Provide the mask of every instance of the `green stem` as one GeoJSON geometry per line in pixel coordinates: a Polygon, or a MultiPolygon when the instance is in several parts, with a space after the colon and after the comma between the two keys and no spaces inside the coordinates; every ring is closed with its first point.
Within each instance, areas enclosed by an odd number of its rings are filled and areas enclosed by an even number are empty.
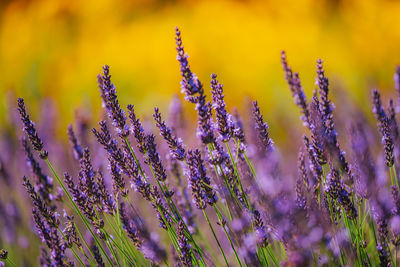
{"type": "Polygon", "coordinates": [[[238,185],[243,195],[243,197],[245,201],[247,208],[249,208],[252,212],[252,207],[250,206],[248,201],[247,198],[246,194],[244,190],[241,182],[239,173],[237,168],[237,164],[235,162],[233,158],[233,156],[231,152],[230,146],[229,146],[228,142],[225,142],[225,144],[227,148],[232,164],[233,165],[236,176],[236,180],[235,181],[238,185]]]}
{"type": "Polygon", "coordinates": [[[213,207],[218,217],[220,224],[222,227],[230,243],[231,247],[233,250],[236,258],[240,266],[242,266],[241,260],[240,259],[238,255],[234,245],[230,237],[230,236],[225,227],[225,225],[222,221],[221,215],[218,209],[214,203],[213,207]]]}
{"type": "Polygon", "coordinates": [[[278,267],[279,265],[279,264],[276,258],[272,252],[270,247],[269,244],[266,248],[268,254],[272,261],[273,261],[274,265],[278,267]]]}
{"type": "Polygon", "coordinates": [[[9,258],[7,258],[6,261],[7,262],[13,267],[17,267],[15,263],[9,258]]]}
{"type": "Polygon", "coordinates": [[[211,223],[207,214],[204,209],[202,210],[205,217],[209,226],[216,241],[220,251],[221,251],[222,254],[224,258],[224,260],[226,264],[226,266],[230,266],[229,265],[224,252],[220,243],[216,235],[211,223]]]}

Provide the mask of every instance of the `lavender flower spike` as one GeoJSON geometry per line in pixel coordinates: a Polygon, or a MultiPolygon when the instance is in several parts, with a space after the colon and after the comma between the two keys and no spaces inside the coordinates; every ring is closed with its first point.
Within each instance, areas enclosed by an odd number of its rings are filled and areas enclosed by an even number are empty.
{"type": "Polygon", "coordinates": [[[142,126],[140,121],[137,117],[134,110],[134,106],[132,105],[128,105],[127,107],[129,115],[132,125],[132,129],[131,129],[133,133],[137,143],[139,151],[142,153],[145,153],[145,134],[142,126]]]}
{"type": "Polygon", "coordinates": [[[190,267],[193,266],[191,258],[191,247],[184,233],[185,231],[185,227],[183,222],[179,221],[177,234],[178,244],[180,248],[181,255],[179,258],[182,265],[182,266],[186,266],[190,267]]]}
{"type": "Polygon", "coordinates": [[[107,111],[110,118],[113,122],[113,124],[118,130],[119,135],[123,138],[127,137],[129,135],[129,131],[126,122],[126,117],[124,113],[119,104],[116,93],[116,88],[111,82],[111,76],[109,73],[109,66],[105,65],[103,68],[103,75],[98,78],[99,85],[103,99],[103,103],[105,106],[107,111]]]}
{"type": "Polygon", "coordinates": [[[175,136],[174,135],[171,130],[162,119],[161,114],[158,108],[154,108],[155,113],[153,115],[155,122],[156,120],[156,125],[158,128],[160,132],[160,134],[168,144],[170,151],[171,155],[176,159],[179,160],[183,160],[185,157],[185,150],[183,142],[175,136]]]}
{"type": "Polygon", "coordinates": [[[195,150],[188,151],[187,163],[189,170],[189,183],[192,189],[192,195],[196,204],[199,209],[205,209],[207,202],[210,206],[217,202],[218,198],[215,191],[211,186],[210,179],[207,175],[203,160],[201,157],[201,152],[197,149],[195,150]]]}
{"type": "Polygon", "coordinates": [[[373,111],[377,120],[381,125],[384,120],[384,118],[387,117],[383,107],[382,105],[381,98],[380,94],[378,90],[374,89],[373,92],[372,100],[373,104],[373,111]]]}
{"type": "Polygon", "coordinates": [[[302,88],[300,80],[299,75],[297,72],[293,73],[292,70],[288,64],[285,52],[281,50],[281,61],[285,74],[285,78],[288,84],[294,98],[295,104],[299,106],[300,107],[303,114],[301,117],[301,121],[302,120],[304,125],[310,129],[311,129],[310,120],[310,112],[308,108],[307,101],[303,88],[302,88]]]}
{"type": "Polygon", "coordinates": [[[206,102],[205,97],[206,96],[202,93],[198,98],[198,103],[196,104],[196,108],[198,116],[198,124],[197,135],[205,145],[216,142],[213,130],[212,119],[211,103],[210,102],[206,102]]]}
{"type": "Polygon", "coordinates": [[[382,123],[382,132],[383,136],[382,137],[382,142],[384,146],[385,154],[385,163],[388,168],[392,167],[394,163],[394,146],[389,124],[389,118],[385,117],[382,123]]]}
{"type": "Polygon", "coordinates": [[[32,144],[33,148],[39,152],[40,152],[40,157],[45,160],[48,156],[48,151],[44,150],[44,146],[42,141],[38,135],[37,131],[36,130],[35,125],[30,119],[29,115],[27,114],[25,106],[24,101],[22,98],[18,98],[18,109],[20,116],[22,122],[24,126],[24,130],[28,136],[32,144]]]}
{"type": "Polygon", "coordinates": [[[211,81],[212,95],[213,103],[213,107],[216,113],[217,129],[221,137],[223,142],[228,142],[233,134],[234,125],[233,124],[232,117],[226,110],[226,105],[224,100],[223,89],[223,85],[218,82],[216,73],[211,75],[212,80],[211,81]]]}
{"type": "Polygon", "coordinates": [[[273,149],[273,141],[269,138],[268,125],[267,123],[264,123],[263,116],[260,111],[257,101],[253,101],[253,114],[256,125],[256,128],[258,132],[261,143],[262,144],[265,151],[269,151],[273,149]]]}
{"type": "Polygon", "coordinates": [[[154,171],[156,179],[162,182],[166,180],[166,178],[167,178],[165,169],[162,164],[161,161],[159,153],[158,154],[156,146],[154,138],[155,139],[154,135],[148,135],[146,138],[146,149],[148,154],[148,158],[146,159],[146,163],[152,167],[154,171]]]}
{"type": "Polygon", "coordinates": [[[202,181],[200,176],[199,175],[197,168],[196,169],[197,161],[196,156],[197,152],[190,150],[188,151],[187,162],[189,170],[188,175],[189,179],[188,183],[190,187],[191,187],[193,200],[196,205],[197,208],[202,210],[206,208],[207,204],[204,190],[203,189],[202,181]]]}
{"type": "Polygon", "coordinates": [[[83,149],[81,145],[79,143],[73,130],[73,128],[71,124],[68,127],[67,133],[68,137],[69,140],[73,149],[73,151],[75,159],[79,160],[80,159],[83,157],[83,149]]]}
{"type": "Polygon", "coordinates": [[[182,91],[185,95],[185,99],[192,103],[196,103],[197,99],[194,95],[203,90],[201,82],[197,78],[194,73],[191,72],[187,58],[189,56],[184,52],[184,48],[182,44],[181,34],[180,30],[176,27],[176,34],[175,41],[176,39],[177,60],[179,60],[182,79],[181,84],[182,91]]]}

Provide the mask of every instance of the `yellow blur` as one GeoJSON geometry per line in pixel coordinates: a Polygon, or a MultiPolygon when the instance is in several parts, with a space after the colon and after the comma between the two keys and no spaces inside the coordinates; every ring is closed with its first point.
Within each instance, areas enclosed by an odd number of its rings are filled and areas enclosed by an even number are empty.
{"type": "Polygon", "coordinates": [[[280,62],[280,50],[285,49],[293,69],[299,72],[306,90],[309,94],[314,87],[315,62],[320,56],[325,62],[325,66],[333,88],[344,88],[360,104],[365,104],[372,86],[377,86],[384,90],[393,89],[393,70],[400,61],[400,2],[371,0],[343,1],[298,0],[294,1],[155,1],[95,0],[75,1],[56,0],[12,1],[2,4],[0,31],[0,98],[1,122],[8,106],[9,90],[16,96],[25,97],[29,108],[39,111],[38,101],[46,97],[54,98],[63,125],[73,120],[75,108],[81,107],[98,112],[100,108],[100,100],[95,78],[105,63],[111,65],[111,73],[123,106],[129,103],[135,104],[141,114],[149,116],[153,106],[158,105],[165,110],[171,95],[180,91],[179,67],[176,59],[174,37],[175,25],[181,29],[185,47],[192,69],[208,88],[211,73],[216,72],[224,86],[228,104],[244,110],[243,97],[248,96],[259,99],[268,120],[296,111],[283,77],[280,62]]]}

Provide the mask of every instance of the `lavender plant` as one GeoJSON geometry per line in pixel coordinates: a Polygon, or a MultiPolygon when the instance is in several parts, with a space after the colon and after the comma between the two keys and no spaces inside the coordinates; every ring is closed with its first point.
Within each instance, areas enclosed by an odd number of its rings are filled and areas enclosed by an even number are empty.
{"type": "MultiPolygon", "coordinates": [[[[0,245],[0,260],[8,266],[36,265],[47,266],[342,266],[398,266],[398,253],[400,242],[400,204],[398,172],[396,166],[400,161],[399,129],[396,117],[399,103],[389,100],[386,107],[377,89],[372,92],[371,114],[375,115],[377,128],[359,111],[347,123],[349,129],[343,129],[340,115],[350,111],[340,105],[336,111],[330,93],[332,89],[320,59],[316,65],[316,89],[308,100],[298,74],[291,69],[285,53],[281,53],[283,74],[301,114],[300,119],[305,127],[305,136],[298,136],[298,163],[292,163],[282,155],[272,139],[279,140],[270,131],[267,115],[263,115],[258,101],[251,101],[251,118],[240,116],[236,108],[230,112],[225,102],[224,87],[215,74],[211,74],[210,89],[211,97],[207,97],[204,85],[192,70],[184,49],[181,32],[176,28],[176,48],[181,77],[181,87],[184,98],[197,112],[197,139],[187,142],[193,133],[187,127],[180,98],[174,98],[169,116],[164,116],[158,107],[154,107],[154,126],[151,130],[148,122],[138,116],[133,105],[128,105],[126,111],[121,107],[116,88],[111,79],[111,68],[106,64],[97,79],[105,115],[88,138],[88,123],[78,118],[76,132],[71,124],[67,130],[69,145],[55,144],[55,139],[41,138],[42,132],[32,120],[23,99],[17,99],[17,108],[22,124],[12,121],[11,128],[22,140],[4,135],[0,144],[4,150],[22,145],[22,149],[16,149],[0,155],[0,245]],[[26,168],[13,169],[23,158],[26,162],[26,168]],[[58,152],[67,159],[60,162],[58,152]]],[[[394,76],[396,91],[399,97],[399,67],[394,76]]]]}

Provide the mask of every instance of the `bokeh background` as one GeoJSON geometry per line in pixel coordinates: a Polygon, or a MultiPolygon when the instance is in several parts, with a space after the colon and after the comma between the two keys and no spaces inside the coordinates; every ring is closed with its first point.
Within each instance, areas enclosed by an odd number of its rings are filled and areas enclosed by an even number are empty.
{"type": "Polygon", "coordinates": [[[335,94],[341,91],[363,109],[370,112],[369,96],[371,88],[376,87],[384,91],[393,90],[393,74],[395,67],[400,61],[400,1],[365,0],[345,1],[336,0],[226,1],[215,0],[211,1],[101,0],[70,1],[58,0],[18,1],[1,1],[0,40],[0,122],[4,121],[11,103],[18,96],[26,98],[29,108],[34,115],[39,113],[45,99],[50,99],[57,112],[56,128],[64,134],[67,124],[73,121],[76,109],[83,109],[98,115],[101,108],[99,94],[96,84],[96,76],[101,70],[102,65],[109,64],[123,106],[129,103],[135,104],[139,114],[150,117],[153,106],[159,105],[164,110],[173,94],[179,93],[179,68],[176,59],[174,36],[175,25],[182,30],[184,45],[189,54],[191,67],[205,85],[209,84],[211,73],[215,72],[224,84],[228,105],[246,109],[245,99],[249,97],[258,99],[269,122],[274,126],[277,121],[300,124],[298,117],[299,113],[292,100],[280,64],[280,50],[285,49],[293,69],[299,72],[306,91],[309,95],[315,86],[315,61],[322,57],[335,94]]]}

